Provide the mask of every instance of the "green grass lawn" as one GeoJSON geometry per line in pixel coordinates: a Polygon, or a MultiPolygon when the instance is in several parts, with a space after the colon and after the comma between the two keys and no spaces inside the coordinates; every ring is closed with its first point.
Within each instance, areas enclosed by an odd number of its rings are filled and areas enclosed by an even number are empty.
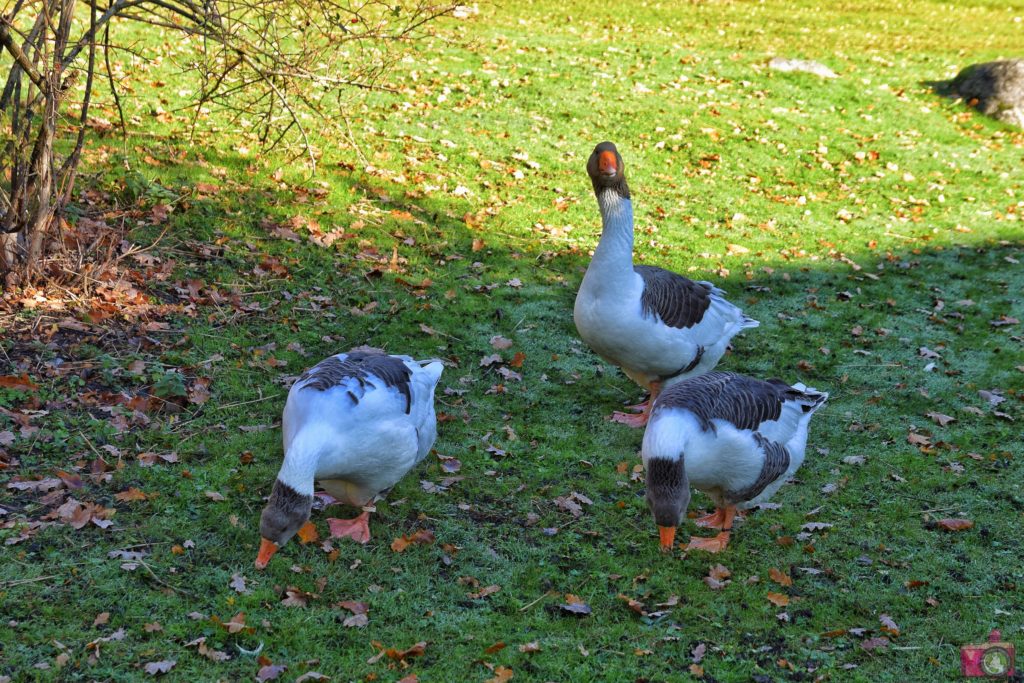
{"type": "MultiPolygon", "coordinates": [[[[1024,310],[1024,135],[936,96],[926,82],[948,78],[968,63],[1018,55],[1024,40],[1024,2],[845,2],[559,3],[537,0],[481,6],[479,17],[442,22],[391,75],[398,94],[378,93],[346,104],[316,138],[320,170],[312,177],[302,155],[261,152],[242,127],[211,117],[187,147],[188,116],[154,116],[186,103],[188,44],[150,35],[147,49],[166,56],[158,66],[126,65],[137,135],[93,139],[77,206],[107,205],[106,219],[136,221],[135,244],[157,246],[120,264],[123,287],[92,285],[109,294],[107,308],[49,300],[21,308],[0,349],[11,375],[27,373],[38,389],[0,389],[0,680],[122,680],[147,678],[146,663],[175,660],[166,680],[252,680],[263,665],[286,666],[279,681],[316,671],[335,680],[516,681],[958,681],[960,644],[983,640],[993,627],[1024,648],[1023,328],[1024,310]],[[720,368],[807,384],[832,394],[812,424],[807,458],[795,481],[739,526],[726,553],[662,553],[634,471],[642,433],[603,419],[641,391],[578,341],[571,314],[575,292],[599,236],[600,218],[583,165],[595,142],[616,141],[625,161],[637,213],[637,259],[720,284],[762,326],[737,338],[720,368]],[[290,542],[263,572],[255,571],[259,513],[282,458],[279,424],[288,379],[327,355],[362,344],[447,362],[436,402],[443,419],[435,451],[462,464],[453,474],[432,454],[377,507],[369,545],[290,542]],[[107,527],[61,523],[59,507],[69,498],[115,510],[107,527]],[[820,59],[840,75],[834,80],[767,70],[772,55],[820,59]],[[391,542],[423,528],[437,541],[394,552],[391,542]],[[353,626],[342,600],[368,603],[368,624],[353,626]],[[705,580],[716,563],[732,573],[716,591],[705,580]],[[587,498],[578,517],[558,501],[575,492],[587,498]],[[971,519],[969,530],[943,531],[943,518],[971,519]],[[497,352],[513,375],[480,361],[497,352]],[[63,482],[38,491],[25,482],[39,477],[63,482]],[[587,616],[563,609],[569,599],[588,604],[587,616]],[[513,342],[506,350],[491,347],[495,334],[513,342]],[[359,148],[339,134],[350,126],[359,148]]],[[[312,518],[326,537],[325,511],[312,518]]],[[[690,512],[710,504],[697,493],[690,512]]]]}

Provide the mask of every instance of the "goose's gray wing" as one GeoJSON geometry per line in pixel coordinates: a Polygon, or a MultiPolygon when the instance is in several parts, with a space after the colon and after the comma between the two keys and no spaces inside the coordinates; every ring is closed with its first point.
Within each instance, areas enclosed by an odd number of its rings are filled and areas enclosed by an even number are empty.
{"type": "Polygon", "coordinates": [[[633,269],[643,278],[644,288],[641,297],[642,310],[645,316],[657,315],[667,326],[683,329],[692,327],[700,323],[711,303],[712,289],[709,285],[692,281],[676,273],[654,266],[637,265],[633,269]]]}

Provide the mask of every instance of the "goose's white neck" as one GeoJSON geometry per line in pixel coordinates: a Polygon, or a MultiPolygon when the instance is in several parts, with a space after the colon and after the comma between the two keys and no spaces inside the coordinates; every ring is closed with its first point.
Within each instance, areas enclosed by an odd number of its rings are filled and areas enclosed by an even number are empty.
{"type": "Polygon", "coordinates": [[[609,279],[618,276],[629,279],[633,277],[633,254],[634,238],[632,200],[623,197],[614,190],[608,189],[596,195],[602,219],[602,234],[588,270],[600,271],[603,282],[610,284],[609,279]]]}
{"type": "Polygon", "coordinates": [[[286,484],[300,494],[312,496],[314,492],[314,481],[321,456],[331,447],[328,435],[321,434],[315,427],[306,427],[296,434],[291,443],[287,447],[282,464],[277,477],[282,483],[286,484]]]}

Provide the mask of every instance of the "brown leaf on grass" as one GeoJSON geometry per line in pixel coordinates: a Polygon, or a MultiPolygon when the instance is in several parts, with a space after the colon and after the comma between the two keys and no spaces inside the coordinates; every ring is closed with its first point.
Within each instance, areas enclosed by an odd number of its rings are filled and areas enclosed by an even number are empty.
{"type": "Polygon", "coordinates": [[[575,595],[571,594],[565,594],[566,603],[558,607],[562,610],[567,613],[579,616],[585,616],[592,613],[590,606],[585,603],[582,599],[575,595]]]}
{"type": "MultiPolygon", "coordinates": [[[[327,676],[315,671],[309,671],[298,677],[294,683],[305,683],[308,681],[327,681],[331,679],[327,676]]],[[[415,683],[416,679],[414,678],[411,683],[415,683]]],[[[415,674],[410,675],[415,676],[415,674]]]]}
{"type": "Polygon", "coordinates": [[[197,653],[211,661],[218,662],[230,661],[231,657],[228,653],[211,648],[206,645],[206,636],[201,636],[185,644],[185,647],[197,646],[197,653]]]}
{"type": "Polygon", "coordinates": [[[108,636],[95,639],[86,644],[86,649],[88,650],[93,649],[98,651],[101,644],[123,640],[127,635],[124,628],[118,628],[115,632],[108,636]]]}
{"type": "Polygon", "coordinates": [[[769,569],[769,575],[772,580],[783,586],[791,586],[793,582],[791,576],[773,567],[769,569]]]}
{"type": "Polygon", "coordinates": [[[147,500],[150,496],[137,488],[131,487],[124,491],[114,495],[115,499],[122,502],[127,502],[147,500]]]}
{"type": "Polygon", "coordinates": [[[144,624],[143,629],[146,633],[160,632],[164,630],[162,626],[159,622],[150,622],[144,624]]]}
{"type": "Polygon", "coordinates": [[[890,643],[889,639],[885,637],[877,637],[862,641],[860,644],[861,648],[867,651],[882,648],[887,648],[890,643]]]}
{"type": "Polygon", "coordinates": [[[210,396],[209,388],[210,379],[201,377],[195,379],[188,391],[188,399],[190,403],[197,405],[203,405],[209,400],[210,396]]]}
{"type": "Polygon", "coordinates": [[[479,363],[479,367],[488,367],[495,364],[499,364],[503,363],[503,360],[499,354],[492,354],[482,358],[479,363]]]}
{"type": "Polygon", "coordinates": [[[542,651],[538,641],[532,641],[527,643],[521,644],[518,648],[521,653],[530,653],[542,651]]]}
{"type": "Polygon", "coordinates": [[[503,641],[499,641],[484,649],[484,654],[494,654],[504,649],[505,649],[506,645],[503,641]]]}
{"type": "Polygon", "coordinates": [[[425,529],[421,529],[410,535],[404,535],[395,539],[391,544],[391,549],[395,552],[403,552],[411,545],[417,544],[426,545],[434,543],[435,537],[432,531],[425,529]]]}
{"type": "Polygon", "coordinates": [[[136,455],[140,466],[145,467],[149,467],[159,462],[171,463],[175,463],[179,461],[177,454],[173,452],[164,454],[149,452],[143,452],[136,455]]]}
{"type": "Polygon", "coordinates": [[[997,328],[1006,326],[1010,326],[1015,325],[1020,323],[1019,319],[1005,315],[1001,315],[999,319],[994,320],[990,321],[990,326],[997,328]]]}
{"type": "Polygon", "coordinates": [[[30,379],[27,373],[23,373],[20,377],[16,376],[0,376],[0,387],[11,389],[29,391],[36,391],[40,387],[30,379]]]}
{"type": "Polygon", "coordinates": [[[228,621],[221,624],[227,629],[229,633],[238,633],[246,628],[245,620],[246,616],[244,612],[240,612],[233,617],[228,621]]]}
{"type": "Polygon", "coordinates": [[[773,604],[780,607],[784,607],[788,605],[790,601],[789,595],[773,592],[767,592],[767,599],[773,604]]]}
{"type": "Polygon", "coordinates": [[[207,491],[203,494],[210,500],[216,502],[220,502],[226,500],[226,497],[222,494],[218,492],[214,491],[207,491]]]}
{"type": "Polygon", "coordinates": [[[511,668],[503,666],[499,666],[494,670],[495,676],[486,680],[485,683],[504,683],[513,678],[514,674],[511,668]]]}
{"type": "Polygon", "coordinates": [[[900,628],[892,618],[892,617],[886,614],[881,614],[878,619],[882,625],[882,630],[894,636],[900,636],[900,628]]]}
{"type": "Polygon", "coordinates": [[[945,518],[936,521],[936,526],[941,529],[947,531],[959,531],[969,529],[973,527],[974,523],[972,520],[960,518],[945,518]]]}
{"type": "Polygon", "coordinates": [[[929,436],[915,432],[909,432],[907,436],[907,442],[912,445],[920,446],[924,446],[926,447],[931,445],[931,441],[929,436]]]}
{"type": "Polygon", "coordinates": [[[509,363],[509,366],[513,368],[521,368],[526,358],[526,354],[522,352],[517,352],[509,363]]]}
{"type": "Polygon", "coordinates": [[[167,673],[176,666],[176,660],[163,660],[161,661],[151,662],[144,665],[144,671],[151,676],[155,676],[167,673]]]}
{"type": "Polygon", "coordinates": [[[565,496],[558,496],[553,501],[557,507],[568,512],[575,517],[580,517],[583,513],[583,509],[582,505],[592,505],[593,501],[584,495],[574,491],[565,496]]]}
{"type": "Polygon", "coordinates": [[[295,586],[288,586],[285,591],[286,597],[279,603],[283,606],[294,607],[306,607],[310,600],[319,597],[317,594],[307,592],[295,586]]]}
{"type": "Polygon", "coordinates": [[[950,416],[935,412],[929,412],[925,414],[937,424],[940,426],[945,426],[950,423],[955,421],[955,418],[950,416]]]}
{"type": "Polygon", "coordinates": [[[629,596],[623,594],[619,594],[617,599],[624,601],[629,609],[642,616],[646,614],[644,603],[629,597],[629,596]]]}
{"type": "Polygon", "coordinates": [[[343,626],[347,628],[361,628],[367,626],[369,622],[368,614],[360,613],[362,614],[355,614],[344,619],[343,622],[343,626]]]}
{"type": "Polygon", "coordinates": [[[456,458],[438,454],[438,458],[440,462],[441,470],[447,473],[457,473],[462,468],[462,463],[456,458]]]}
{"type": "Polygon", "coordinates": [[[496,585],[490,585],[480,589],[480,591],[472,593],[467,593],[467,597],[471,599],[481,599],[500,591],[500,586],[496,585]]]}
{"type": "Polygon", "coordinates": [[[95,618],[93,622],[93,627],[106,624],[109,622],[110,614],[109,612],[100,612],[95,618]]]}
{"type": "Polygon", "coordinates": [[[500,351],[510,348],[513,344],[511,340],[499,335],[495,335],[490,338],[490,343],[493,348],[500,351]]]}
{"type": "Polygon", "coordinates": [[[377,654],[367,660],[367,664],[374,664],[385,656],[400,663],[404,662],[407,658],[423,656],[427,645],[426,641],[419,642],[404,650],[399,650],[395,648],[385,648],[379,641],[372,641],[371,644],[380,650],[377,654]]]}
{"type": "Polygon", "coordinates": [[[260,668],[257,674],[256,680],[260,683],[277,679],[287,670],[287,666],[268,664],[260,668]]]}
{"type": "Polygon", "coordinates": [[[346,600],[347,601],[341,601],[335,604],[335,607],[345,609],[355,614],[366,614],[369,610],[369,606],[366,602],[346,600]]]}
{"type": "Polygon", "coordinates": [[[301,544],[305,544],[318,541],[319,539],[319,535],[315,526],[311,521],[307,521],[296,533],[297,536],[301,544]]]}
{"type": "Polygon", "coordinates": [[[244,594],[249,592],[246,585],[246,578],[238,573],[232,575],[228,586],[237,592],[237,593],[244,594]]]}
{"type": "Polygon", "coordinates": [[[698,679],[703,679],[705,674],[703,667],[699,664],[691,663],[688,668],[691,675],[698,679]]]}
{"type": "Polygon", "coordinates": [[[708,576],[704,577],[704,582],[710,589],[715,591],[720,590],[730,583],[731,571],[723,565],[717,564],[710,567],[708,576]]]}
{"type": "Polygon", "coordinates": [[[978,393],[980,397],[988,402],[992,408],[997,406],[1007,399],[997,390],[979,390],[978,393]]]}

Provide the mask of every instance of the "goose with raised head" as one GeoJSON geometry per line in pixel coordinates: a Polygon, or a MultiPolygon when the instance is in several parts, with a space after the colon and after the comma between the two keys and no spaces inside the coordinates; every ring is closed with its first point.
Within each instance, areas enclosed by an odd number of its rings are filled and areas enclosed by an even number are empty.
{"type": "Polygon", "coordinates": [[[632,202],[622,159],[614,144],[604,141],[596,146],[586,165],[602,217],[602,234],[575,300],[574,321],[581,338],[602,358],[621,369],[631,379],[650,392],[649,400],[639,406],[640,414],[614,412],[612,420],[636,427],[646,425],[651,406],[664,388],[683,379],[711,371],[723,356],[733,336],[744,329],[759,325],[726,299],[722,291],[710,283],[693,281],[669,270],[633,263],[634,235],[632,202]]]}
{"type": "MultiPolygon", "coordinates": [[[[263,569],[274,554],[309,520],[314,498],[314,480],[319,481],[328,494],[341,503],[364,508],[385,493],[429,453],[438,432],[433,396],[444,366],[440,361],[417,361],[408,356],[390,355],[378,349],[362,347],[327,358],[304,373],[291,387],[283,414],[284,460],[260,519],[261,544],[255,566],[263,569]]],[[[368,509],[353,520],[328,519],[332,537],[348,537],[365,544],[370,538],[368,509]]]]}
{"type": "Polygon", "coordinates": [[[825,403],[829,395],[798,383],[791,386],[778,379],[764,381],[731,372],[713,372],[681,381],[660,393],[643,437],[642,456],[645,469],[647,501],[658,527],[662,550],[672,549],[676,530],[690,502],[690,485],[710,496],[716,507],[715,513],[696,519],[696,525],[720,530],[715,537],[692,537],[687,548],[718,552],[726,547],[736,512],[768,500],[799,467],[804,459],[809,424],[815,411],[825,403]]]}

